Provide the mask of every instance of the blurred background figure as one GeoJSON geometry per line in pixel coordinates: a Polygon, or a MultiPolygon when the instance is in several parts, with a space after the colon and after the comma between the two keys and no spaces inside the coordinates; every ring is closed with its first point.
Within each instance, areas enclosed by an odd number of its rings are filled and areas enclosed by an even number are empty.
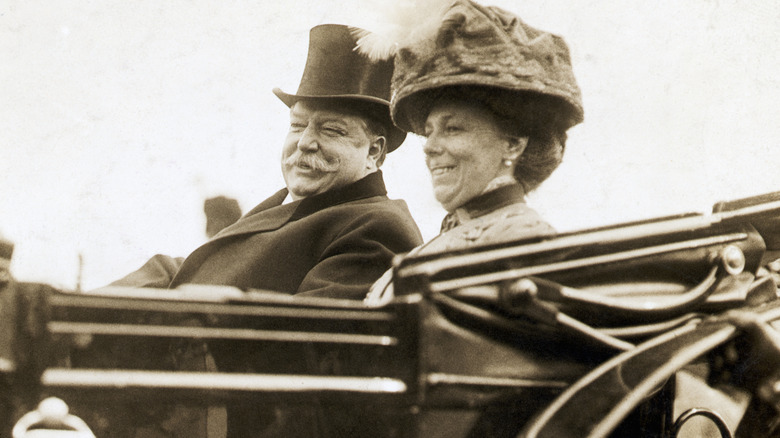
{"type": "Polygon", "coordinates": [[[218,196],[209,198],[204,201],[204,212],[206,216],[206,234],[209,239],[228,226],[236,222],[242,215],[242,210],[237,200],[223,196],[218,196]]]}

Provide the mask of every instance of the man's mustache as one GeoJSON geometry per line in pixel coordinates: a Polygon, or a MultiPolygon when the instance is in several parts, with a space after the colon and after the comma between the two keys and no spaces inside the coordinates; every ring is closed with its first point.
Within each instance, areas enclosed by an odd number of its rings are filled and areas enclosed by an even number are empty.
{"type": "Polygon", "coordinates": [[[285,166],[294,166],[327,173],[337,171],[339,166],[340,160],[336,157],[328,158],[316,153],[298,153],[287,158],[285,161],[285,166]]]}

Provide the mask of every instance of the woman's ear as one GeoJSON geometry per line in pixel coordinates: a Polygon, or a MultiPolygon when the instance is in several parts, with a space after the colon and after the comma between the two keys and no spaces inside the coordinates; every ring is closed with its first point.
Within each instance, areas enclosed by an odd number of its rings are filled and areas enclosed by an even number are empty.
{"type": "Polygon", "coordinates": [[[504,159],[514,162],[520,157],[528,145],[529,137],[509,137],[507,144],[507,148],[504,154],[504,159]]]}

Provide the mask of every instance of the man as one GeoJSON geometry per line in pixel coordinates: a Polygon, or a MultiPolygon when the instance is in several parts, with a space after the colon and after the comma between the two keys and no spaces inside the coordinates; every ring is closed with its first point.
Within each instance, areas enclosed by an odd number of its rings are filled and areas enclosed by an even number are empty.
{"type": "Polygon", "coordinates": [[[184,260],[157,255],[142,268],[112,285],[173,288],[186,283],[236,286],[241,289],[259,289],[303,295],[363,299],[370,285],[389,267],[394,254],[407,252],[423,241],[404,201],[388,199],[380,170],[386,154],[400,146],[406,135],[391,122],[388,103],[393,60],[372,61],[354,50],[356,41],[349,27],[340,25],[322,25],[311,29],[308,59],[297,94],[287,94],[278,89],[273,91],[290,109],[290,128],[282,150],[282,170],[287,187],[264,201],[234,224],[226,228],[184,260]]]}
{"type": "MultiPolygon", "coordinates": [[[[225,228],[185,259],[156,255],[137,271],[111,284],[115,286],[174,288],[184,284],[198,284],[232,286],[244,290],[266,290],[298,295],[362,299],[372,283],[390,267],[393,255],[406,252],[422,243],[422,237],[404,201],[388,199],[380,168],[387,154],[400,146],[407,135],[392,124],[389,111],[390,82],[393,68],[392,60],[375,62],[354,50],[356,41],[350,28],[339,25],[320,25],[311,30],[308,58],[297,94],[287,94],[278,89],[273,91],[290,109],[290,128],[283,147],[281,164],[286,187],[261,203],[233,224],[225,228]]],[[[228,407],[228,436],[259,436],[258,431],[278,426],[286,430],[298,423],[306,437],[318,421],[295,421],[296,411],[286,411],[286,419],[280,422],[267,407],[232,405],[228,407]]],[[[114,434],[140,426],[155,432],[195,437],[203,430],[202,415],[184,410],[152,414],[166,421],[151,421],[145,412],[132,419],[125,415],[104,414],[112,419],[101,423],[120,425],[113,429],[114,434]]],[[[209,347],[220,372],[260,371],[265,360],[284,360],[284,348],[244,349],[229,341],[211,341],[209,347]]],[[[74,362],[100,367],[159,368],[160,358],[166,363],[181,362],[180,358],[161,357],[153,352],[140,353],[132,348],[120,349],[118,353],[105,354],[108,348],[93,343],[95,354],[85,351],[73,358],[74,362]]],[[[98,417],[102,410],[93,407],[89,414],[98,417]]],[[[116,406],[105,406],[106,410],[117,411],[116,406]]],[[[202,369],[203,364],[186,367],[202,369]]],[[[161,351],[168,347],[163,341],[161,351]]]]}

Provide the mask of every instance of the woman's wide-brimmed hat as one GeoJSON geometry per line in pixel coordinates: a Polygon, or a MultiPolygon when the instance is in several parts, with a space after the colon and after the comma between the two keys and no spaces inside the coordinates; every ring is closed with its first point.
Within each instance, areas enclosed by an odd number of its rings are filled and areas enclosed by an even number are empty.
{"type": "Polygon", "coordinates": [[[343,101],[346,106],[359,109],[361,113],[385,125],[388,131],[387,140],[388,152],[395,150],[403,143],[406,133],[395,126],[390,115],[389,104],[393,66],[393,59],[374,60],[356,50],[356,45],[358,29],[336,24],[323,24],[311,29],[307,59],[298,90],[294,95],[286,93],[275,87],[273,93],[289,107],[301,100],[322,99],[343,101]]]}
{"type": "MultiPolygon", "coordinates": [[[[391,113],[396,126],[420,134],[431,105],[444,87],[480,88],[482,97],[488,90],[492,106],[498,107],[503,116],[509,117],[531,129],[547,127],[565,130],[583,121],[583,109],[581,93],[574,76],[568,47],[561,37],[533,28],[512,13],[494,6],[483,6],[471,0],[444,0],[439,8],[435,23],[429,21],[396,33],[400,35],[412,35],[404,41],[396,42],[392,52],[395,56],[395,70],[392,84],[391,113]]],[[[383,51],[370,46],[378,37],[370,35],[359,40],[360,50],[370,54],[383,51]]]]}

